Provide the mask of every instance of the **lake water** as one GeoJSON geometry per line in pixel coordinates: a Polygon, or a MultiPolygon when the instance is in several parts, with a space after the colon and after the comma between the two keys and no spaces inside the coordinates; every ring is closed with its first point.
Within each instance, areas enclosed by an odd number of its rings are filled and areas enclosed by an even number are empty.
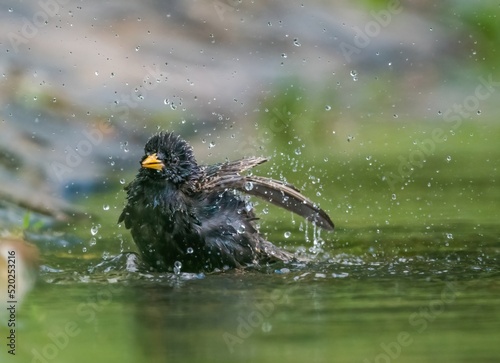
{"type": "MultiPolygon", "coordinates": [[[[37,232],[44,263],[39,283],[26,300],[18,314],[17,359],[23,362],[136,362],[140,361],[225,362],[419,362],[498,362],[500,358],[500,225],[497,220],[500,213],[498,128],[490,125],[463,126],[455,138],[438,145],[421,166],[417,164],[399,180],[398,167],[419,149],[410,141],[416,134],[411,128],[395,129],[391,126],[371,138],[372,146],[365,141],[372,130],[355,136],[359,143],[355,148],[351,143],[333,145],[328,161],[315,161],[312,173],[322,178],[318,185],[312,185],[307,173],[289,171],[288,180],[302,187],[306,183],[305,193],[322,202],[321,206],[330,212],[338,228],[333,234],[316,232],[297,218],[273,208],[265,215],[262,202],[256,208],[262,218],[261,227],[269,239],[286,248],[316,252],[309,263],[286,265],[264,266],[259,269],[202,275],[143,274],[128,268],[126,256],[112,260],[121,253],[133,249],[129,232],[114,223],[125,199],[119,185],[107,195],[90,196],[86,203],[95,216],[60,229],[37,232]],[[320,184],[321,195],[313,196],[320,184]],[[392,176],[391,183],[383,176],[392,176]]],[[[13,361],[2,342],[2,361],[13,361]]],[[[434,129],[431,125],[420,136],[434,129]]]]}

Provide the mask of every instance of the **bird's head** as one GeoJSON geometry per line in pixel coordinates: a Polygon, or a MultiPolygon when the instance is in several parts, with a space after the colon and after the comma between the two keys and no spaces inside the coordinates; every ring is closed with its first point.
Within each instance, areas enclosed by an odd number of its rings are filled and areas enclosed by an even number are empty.
{"type": "Polygon", "coordinates": [[[152,178],[168,180],[175,184],[182,184],[190,181],[198,175],[199,169],[191,147],[188,143],[177,135],[169,132],[161,132],[152,136],[147,142],[145,146],[145,154],[141,161],[141,172],[152,178]]]}

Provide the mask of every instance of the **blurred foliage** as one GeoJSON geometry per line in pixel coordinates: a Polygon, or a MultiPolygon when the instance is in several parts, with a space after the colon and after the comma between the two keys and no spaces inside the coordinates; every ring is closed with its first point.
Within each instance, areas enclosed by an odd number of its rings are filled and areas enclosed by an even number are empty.
{"type": "Polygon", "coordinates": [[[386,8],[390,4],[395,3],[393,4],[401,3],[401,1],[395,0],[362,0],[361,3],[367,8],[371,10],[380,10],[386,8]]]}
{"type": "Polygon", "coordinates": [[[461,33],[465,34],[471,40],[470,49],[465,49],[474,55],[471,60],[478,62],[479,66],[490,68],[498,72],[497,65],[498,61],[498,50],[497,48],[500,43],[500,9],[498,3],[486,1],[461,1],[454,11],[461,25],[461,33]]]}
{"type": "Polygon", "coordinates": [[[304,152],[310,157],[317,155],[321,148],[326,144],[335,124],[336,113],[331,111],[336,109],[336,91],[326,87],[322,90],[318,90],[313,86],[305,85],[295,79],[284,80],[277,85],[273,94],[262,101],[263,116],[259,123],[259,132],[264,135],[266,143],[273,146],[280,154],[291,155],[300,155],[304,152]]]}

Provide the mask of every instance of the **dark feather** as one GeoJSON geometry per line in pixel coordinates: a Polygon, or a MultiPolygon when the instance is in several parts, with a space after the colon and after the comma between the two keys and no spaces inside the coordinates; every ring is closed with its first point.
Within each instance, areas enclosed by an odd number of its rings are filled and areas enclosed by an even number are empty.
{"type": "Polygon", "coordinates": [[[238,175],[243,172],[249,169],[268,161],[268,159],[261,157],[249,157],[230,162],[221,163],[209,166],[204,166],[204,182],[210,182],[222,177],[238,175]]]}
{"type": "Polygon", "coordinates": [[[127,203],[119,219],[129,229],[144,261],[156,270],[171,271],[181,266],[183,271],[197,272],[245,266],[276,261],[288,262],[294,260],[294,255],[277,247],[260,235],[255,221],[257,217],[252,208],[240,195],[228,191],[232,189],[263,198],[270,202],[300,215],[323,228],[333,230],[334,225],[326,213],[301,194],[297,188],[284,182],[241,173],[268,160],[261,157],[254,157],[208,166],[199,166],[188,143],[175,134],[162,132],[155,135],[147,142],[139,171],[135,179],[126,187],[127,203]]]}
{"type": "Polygon", "coordinates": [[[297,214],[310,221],[316,225],[327,230],[334,230],[334,224],[328,214],[307,198],[301,194],[297,188],[290,184],[268,178],[255,176],[243,176],[238,174],[248,169],[267,161],[265,158],[254,158],[242,159],[234,162],[221,164],[213,167],[214,169],[209,170],[201,184],[202,189],[211,190],[215,190],[236,189],[245,193],[259,197],[271,203],[297,214]]]}

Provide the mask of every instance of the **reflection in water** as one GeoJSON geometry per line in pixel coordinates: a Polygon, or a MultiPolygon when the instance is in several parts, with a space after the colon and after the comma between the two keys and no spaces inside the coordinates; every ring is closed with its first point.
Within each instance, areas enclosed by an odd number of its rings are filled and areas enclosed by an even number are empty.
{"type": "MultiPolygon", "coordinates": [[[[175,284],[145,286],[135,286],[136,322],[137,339],[144,354],[150,358],[165,357],[182,360],[188,358],[197,361],[203,361],[207,357],[216,354],[224,356],[234,353],[235,357],[248,354],[253,348],[252,342],[269,334],[276,325],[287,325],[286,319],[282,319],[286,306],[290,304],[290,296],[297,287],[288,286],[282,282],[274,286],[265,282],[270,276],[258,273],[229,273],[221,275],[212,275],[201,281],[179,281],[175,284]]],[[[271,277],[274,282],[278,281],[271,277]]]]}
{"type": "MultiPolygon", "coordinates": [[[[134,340],[140,348],[140,354],[152,360],[165,359],[204,362],[209,357],[217,360],[238,361],[282,359],[297,361],[311,357],[313,361],[326,361],[335,355],[342,361],[382,360],[388,354],[385,348],[402,357],[410,357],[416,353],[425,356],[436,347],[443,345],[449,349],[447,354],[462,354],[454,346],[463,339],[455,337],[455,331],[465,332],[472,320],[465,316],[474,308],[465,296],[474,297],[476,293],[469,282],[446,281],[412,278],[381,279],[357,276],[353,278],[326,278],[313,267],[307,271],[293,271],[285,278],[278,274],[267,275],[255,272],[209,276],[202,280],[173,281],[135,285],[133,289],[134,318],[133,322],[134,340]]],[[[484,306],[492,306],[493,301],[487,299],[484,306]]],[[[323,268],[327,275],[331,272],[323,268]]]]}

